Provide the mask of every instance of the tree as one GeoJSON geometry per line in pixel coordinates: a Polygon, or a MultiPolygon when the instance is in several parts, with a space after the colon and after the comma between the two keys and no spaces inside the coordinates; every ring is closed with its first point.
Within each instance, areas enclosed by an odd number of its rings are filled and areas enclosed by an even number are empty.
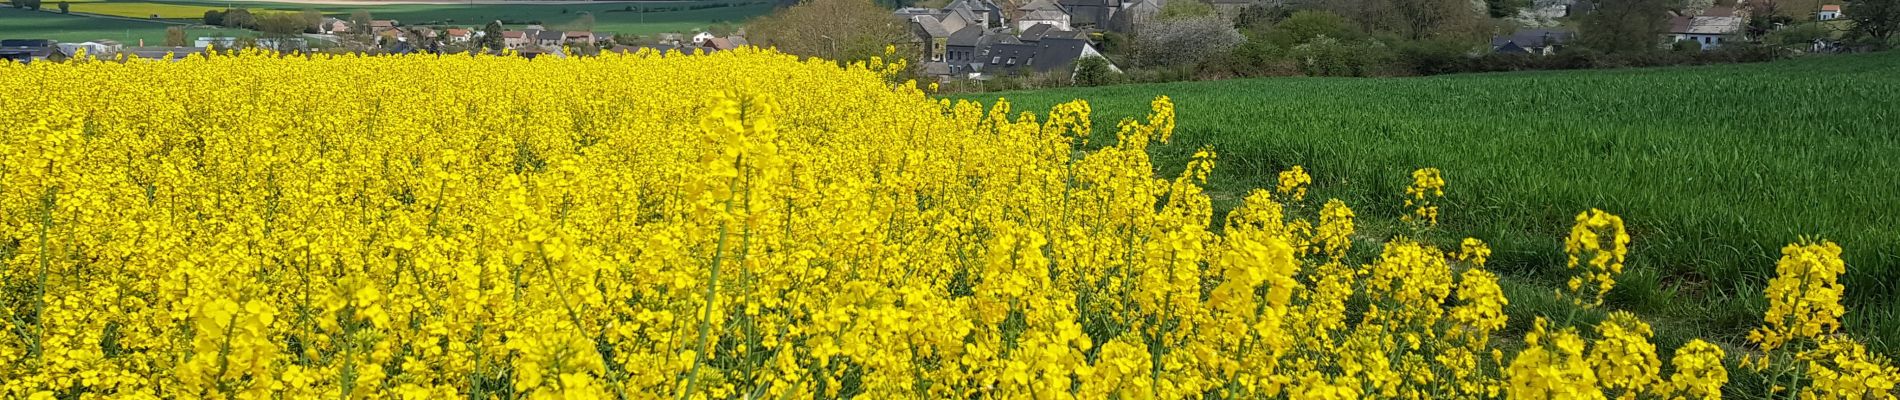
{"type": "Polygon", "coordinates": [[[61,1],[56,4],[62,14],[70,14],[70,4],[65,1],[61,1]]]}
{"type": "Polygon", "coordinates": [[[1186,19],[1212,16],[1216,14],[1215,9],[1209,4],[1201,0],[1180,0],[1166,2],[1158,14],[1158,18],[1171,20],[1186,19]]]}
{"type": "Polygon", "coordinates": [[[1854,24],[1850,32],[1859,40],[1877,49],[1883,49],[1889,47],[1896,33],[1900,28],[1900,0],[1849,0],[1844,8],[1843,13],[1854,24]]]}
{"type": "Polygon", "coordinates": [[[483,34],[480,40],[481,47],[491,50],[501,50],[504,46],[503,29],[502,24],[498,21],[492,21],[483,27],[483,34]]]}
{"type": "Polygon", "coordinates": [[[1235,19],[1235,26],[1244,31],[1252,33],[1262,32],[1279,22],[1290,16],[1287,9],[1279,7],[1260,4],[1253,4],[1244,7],[1235,19]]]}
{"type": "MultiPolygon", "coordinates": [[[[748,38],[755,46],[774,47],[784,53],[843,61],[866,59],[883,54],[886,47],[908,42],[912,38],[904,21],[891,17],[890,10],[879,7],[868,0],[811,0],[756,20],[747,26],[748,38]]],[[[910,54],[906,58],[913,58],[920,54],[910,54]]]]}
{"type": "Polygon", "coordinates": [[[1474,31],[1477,23],[1482,17],[1467,0],[1387,0],[1392,15],[1396,20],[1392,30],[1410,40],[1420,40],[1429,37],[1458,37],[1474,31]]]}
{"type": "Polygon", "coordinates": [[[41,9],[42,4],[41,0],[24,0],[26,8],[28,9],[37,11],[41,9]]]}
{"type": "Polygon", "coordinates": [[[257,29],[264,33],[265,37],[269,38],[274,51],[287,52],[297,49],[293,39],[299,38],[306,28],[305,19],[302,15],[289,13],[274,12],[263,15],[256,20],[257,29]]]}
{"type": "Polygon", "coordinates": [[[324,19],[323,14],[315,9],[310,9],[306,8],[299,13],[305,23],[306,32],[313,33],[321,33],[322,28],[321,25],[324,19]]]}
{"type": "Polygon", "coordinates": [[[1356,30],[1345,17],[1323,10],[1302,10],[1295,13],[1272,27],[1262,38],[1282,48],[1287,48],[1308,42],[1315,38],[1322,36],[1350,39],[1357,35],[1356,30]]]}
{"type": "Polygon", "coordinates": [[[26,8],[24,4],[24,0],[9,0],[9,5],[17,9],[22,9],[26,8]]]}
{"type": "Polygon", "coordinates": [[[1603,53],[1638,53],[1657,50],[1660,39],[1667,29],[1666,8],[1662,0],[1598,0],[1595,9],[1584,17],[1579,28],[1582,44],[1603,53]]]}
{"type": "Polygon", "coordinates": [[[203,17],[203,22],[205,25],[218,26],[222,26],[225,12],[220,10],[206,10],[203,17]]]}
{"type": "Polygon", "coordinates": [[[1220,17],[1211,15],[1184,19],[1163,19],[1144,24],[1135,40],[1134,58],[1138,66],[1193,67],[1208,57],[1228,53],[1246,40],[1235,28],[1220,17]]]}
{"type": "Polygon", "coordinates": [[[370,29],[373,19],[369,11],[359,10],[351,13],[349,18],[350,28],[350,32],[364,35],[371,34],[370,29]]]}
{"type": "Polygon", "coordinates": [[[1074,76],[1074,84],[1081,86],[1097,86],[1111,84],[1119,80],[1119,73],[1115,71],[1107,60],[1099,56],[1088,56],[1076,61],[1074,76]]]}
{"type": "Polygon", "coordinates": [[[186,46],[188,43],[185,29],[180,26],[171,26],[166,29],[165,45],[171,47],[179,47],[186,46]]]}
{"type": "Polygon", "coordinates": [[[251,29],[257,27],[257,18],[247,9],[240,8],[227,10],[223,19],[223,26],[234,28],[251,29]]]}
{"type": "Polygon", "coordinates": [[[1492,18],[1508,18],[1518,15],[1520,10],[1531,5],[1531,0],[1486,0],[1485,5],[1488,16],[1492,18]]]}

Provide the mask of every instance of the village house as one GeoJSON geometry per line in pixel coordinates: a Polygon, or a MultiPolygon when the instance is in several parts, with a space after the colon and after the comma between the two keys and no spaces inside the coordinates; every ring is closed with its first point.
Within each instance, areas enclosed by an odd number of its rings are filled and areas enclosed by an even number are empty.
{"type": "MultiPolygon", "coordinates": [[[[1101,57],[1101,53],[1090,44],[1085,34],[1079,31],[1054,29],[1054,26],[1038,26],[1011,40],[1006,40],[989,46],[986,54],[989,58],[981,70],[984,75],[1033,73],[1038,74],[1061,74],[1067,76],[1073,76],[1075,62],[1086,57],[1101,57]]],[[[1119,71],[1115,66],[1110,65],[1111,69],[1119,71]]]]}
{"type": "Polygon", "coordinates": [[[370,24],[370,33],[375,34],[380,34],[387,31],[394,30],[398,24],[396,20],[372,20],[370,24]]]}
{"type": "Polygon", "coordinates": [[[534,45],[546,48],[557,48],[562,45],[566,37],[564,33],[560,31],[544,31],[537,32],[534,38],[534,45]]]}
{"type": "Polygon", "coordinates": [[[226,36],[216,36],[214,37],[199,37],[195,39],[193,47],[199,47],[223,49],[228,49],[234,47],[237,42],[237,38],[226,36]]]}
{"type": "Polygon", "coordinates": [[[125,54],[131,57],[135,57],[139,59],[154,60],[164,60],[169,55],[172,61],[177,61],[182,60],[194,54],[203,54],[207,52],[207,48],[197,47],[127,47],[122,50],[120,54],[125,54]]]}
{"type": "Polygon", "coordinates": [[[592,32],[580,31],[570,31],[563,34],[563,42],[567,44],[595,45],[595,36],[592,32]]]}
{"type": "Polygon", "coordinates": [[[1022,15],[1016,22],[1017,30],[1024,31],[1038,24],[1046,24],[1054,26],[1062,30],[1071,30],[1071,16],[1063,11],[1060,6],[1050,0],[1035,0],[1019,8],[1022,15]]]}
{"type": "Polygon", "coordinates": [[[1723,41],[1733,37],[1742,31],[1744,18],[1739,16],[1696,16],[1694,17],[1677,17],[1671,20],[1669,36],[1675,42],[1687,41],[1697,43],[1702,50],[1713,49],[1720,46],[1723,41]]]}
{"type": "Polygon", "coordinates": [[[920,15],[911,17],[911,26],[913,30],[913,42],[919,45],[923,52],[923,61],[944,61],[951,32],[944,27],[938,20],[930,16],[920,15]]]}
{"type": "Polygon", "coordinates": [[[62,57],[58,50],[58,41],[43,39],[9,39],[0,41],[0,61],[12,61],[22,63],[29,63],[62,57]]]}
{"type": "Polygon", "coordinates": [[[1121,0],[1058,0],[1057,4],[1069,17],[1069,24],[1074,29],[1099,29],[1107,27],[1110,23],[1112,17],[1119,11],[1122,6],[1121,0]]]}
{"type": "Polygon", "coordinates": [[[60,43],[56,45],[61,54],[69,57],[78,56],[82,50],[87,55],[98,58],[107,58],[120,52],[124,46],[117,41],[107,40],[97,40],[77,43],[60,43]]]}
{"type": "Polygon", "coordinates": [[[1843,18],[1842,9],[1841,5],[1823,5],[1816,14],[1816,19],[1820,21],[1825,21],[1843,18]]]}
{"type": "Polygon", "coordinates": [[[471,41],[474,37],[474,32],[468,29],[454,28],[445,29],[444,39],[451,43],[465,43],[471,41]]]}
{"type": "Polygon", "coordinates": [[[339,19],[326,17],[320,21],[317,27],[317,31],[324,34],[330,34],[332,35],[349,33],[351,28],[349,22],[339,19]]]}
{"type": "Polygon", "coordinates": [[[521,31],[504,31],[502,34],[504,47],[511,49],[521,49],[527,46],[532,42],[527,32],[521,31]]]}
{"type": "Polygon", "coordinates": [[[1496,53],[1516,53],[1538,55],[1552,55],[1564,44],[1576,37],[1573,31],[1558,29],[1521,29],[1508,36],[1494,36],[1491,41],[1492,51],[1496,53]]]}

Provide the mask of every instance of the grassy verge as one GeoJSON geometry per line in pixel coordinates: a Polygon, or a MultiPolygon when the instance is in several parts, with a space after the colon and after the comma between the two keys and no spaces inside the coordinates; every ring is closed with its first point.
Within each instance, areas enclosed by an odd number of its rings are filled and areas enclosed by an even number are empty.
{"type": "MultiPolygon", "coordinates": [[[[1002,96],[1020,109],[1035,110],[1073,99],[1090,100],[1098,127],[1141,114],[1154,95],[1171,95],[1181,112],[1175,141],[1155,148],[1158,173],[1176,175],[1195,148],[1212,144],[1222,159],[1209,184],[1220,211],[1235,206],[1249,188],[1272,187],[1275,172],[1299,164],[1314,172],[1316,196],[1344,199],[1361,214],[1393,219],[1402,213],[1399,196],[1413,168],[1440,167],[1450,183],[1441,228],[1446,237],[1474,236],[1493,243],[1495,268],[1508,274],[1523,292],[1560,285],[1565,263],[1561,242],[1576,213],[1595,207],[1624,215],[1635,238],[1629,271],[1608,306],[1637,312],[1658,325],[1659,344],[1671,349],[1692,336],[1738,344],[1766,308],[1760,289],[1772,275],[1780,247],[1808,236],[1832,239],[1846,248],[1847,329],[1884,354],[1900,352],[1900,221],[1900,186],[1893,182],[1900,165],[1900,53],[1799,59],[1767,64],[1626,70],[1517,73],[1386,79],[1285,78],[1011,92],[965,96],[988,103],[1002,96]]],[[[1536,303],[1513,302],[1520,310],[1536,303]]]]}

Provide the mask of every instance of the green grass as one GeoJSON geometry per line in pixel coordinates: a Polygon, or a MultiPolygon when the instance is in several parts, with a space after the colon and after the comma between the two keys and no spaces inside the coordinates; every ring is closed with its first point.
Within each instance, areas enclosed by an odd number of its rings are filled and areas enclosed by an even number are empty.
{"type": "MultiPolygon", "coordinates": [[[[141,38],[150,46],[162,46],[165,39],[165,29],[176,24],[89,17],[73,15],[64,15],[52,12],[20,10],[8,7],[0,7],[0,39],[52,39],[64,42],[75,42],[102,39],[116,40],[128,46],[136,46],[141,38]]],[[[201,28],[189,28],[187,37],[226,35],[241,35],[242,30],[201,28]]]]}
{"type": "MultiPolygon", "coordinates": [[[[1271,187],[1275,172],[1302,164],[1315,176],[1315,196],[1345,199],[1365,220],[1393,220],[1402,214],[1398,197],[1416,167],[1441,167],[1449,183],[1439,236],[1484,238],[1495,248],[1493,265],[1526,292],[1528,287],[1557,287],[1565,273],[1561,242],[1577,213],[1595,207],[1624,216],[1634,237],[1629,271],[1610,297],[1610,307],[1635,311],[1654,322],[1666,349],[1695,336],[1736,345],[1759,322],[1766,305],[1761,293],[1782,247],[1807,235],[1834,240],[1846,249],[1847,330],[1887,355],[1900,350],[1900,228],[1900,53],[1799,59],[1765,64],[1650,69],[1516,73],[1380,79],[1281,78],[1012,92],[963,96],[988,102],[1004,96],[1019,110],[1042,110],[1069,99],[1089,99],[1099,128],[1125,117],[1145,115],[1149,101],[1159,94],[1173,97],[1180,115],[1174,142],[1155,148],[1158,175],[1175,176],[1195,148],[1212,144],[1221,157],[1209,185],[1219,210],[1231,209],[1250,188],[1271,187]]],[[[1512,303],[1522,317],[1544,302],[1526,301],[1512,303]]]]}

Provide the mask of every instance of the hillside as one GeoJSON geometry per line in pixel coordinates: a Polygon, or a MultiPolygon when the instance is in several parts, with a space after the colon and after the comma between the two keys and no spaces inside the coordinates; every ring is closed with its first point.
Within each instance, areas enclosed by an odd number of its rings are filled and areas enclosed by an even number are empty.
{"type": "MultiPolygon", "coordinates": [[[[1738,344],[1767,308],[1760,296],[1783,246],[1809,235],[1834,240],[1846,248],[1847,327],[1890,355],[1900,347],[1900,247],[1900,186],[1893,183],[1900,161],[1900,53],[1803,59],[1764,64],[1652,69],[1488,74],[1388,79],[1279,78],[996,93],[964,96],[987,104],[1004,97],[1017,109],[1038,110],[1072,99],[1089,100],[1098,126],[1111,126],[1118,119],[1142,115],[1153,95],[1171,95],[1181,113],[1174,142],[1156,147],[1158,175],[1177,175],[1193,150],[1207,144],[1219,151],[1220,165],[1209,182],[1218,212],[1237,206],[1248,188],[1273,186],[1274,173],[1297,164],[1314,173],[1316,196],[1342,198],[1360,213],[1389,221],[1402,213],[1399,196],[1414,167],[1441,167],[1450,185],[1439,236],[1480,238],[1493,243],[1497,267],[1513,276],[1518,294],[1534,295],[1560,284],[1565,262],[1561,239],[1577,211],[1594,207],[1621,214],[1630,222],[1632,272],[1612,294],[1613,307],[1635,310],[1658,323],[1659,337],[1709,336],[1738,344]]],[[[1366,226],[1362,241],[1378,243],[1394,229],[1366,226]]],[[[1554,302],[1517,301],[1513,316],[1554,302]]]]}

